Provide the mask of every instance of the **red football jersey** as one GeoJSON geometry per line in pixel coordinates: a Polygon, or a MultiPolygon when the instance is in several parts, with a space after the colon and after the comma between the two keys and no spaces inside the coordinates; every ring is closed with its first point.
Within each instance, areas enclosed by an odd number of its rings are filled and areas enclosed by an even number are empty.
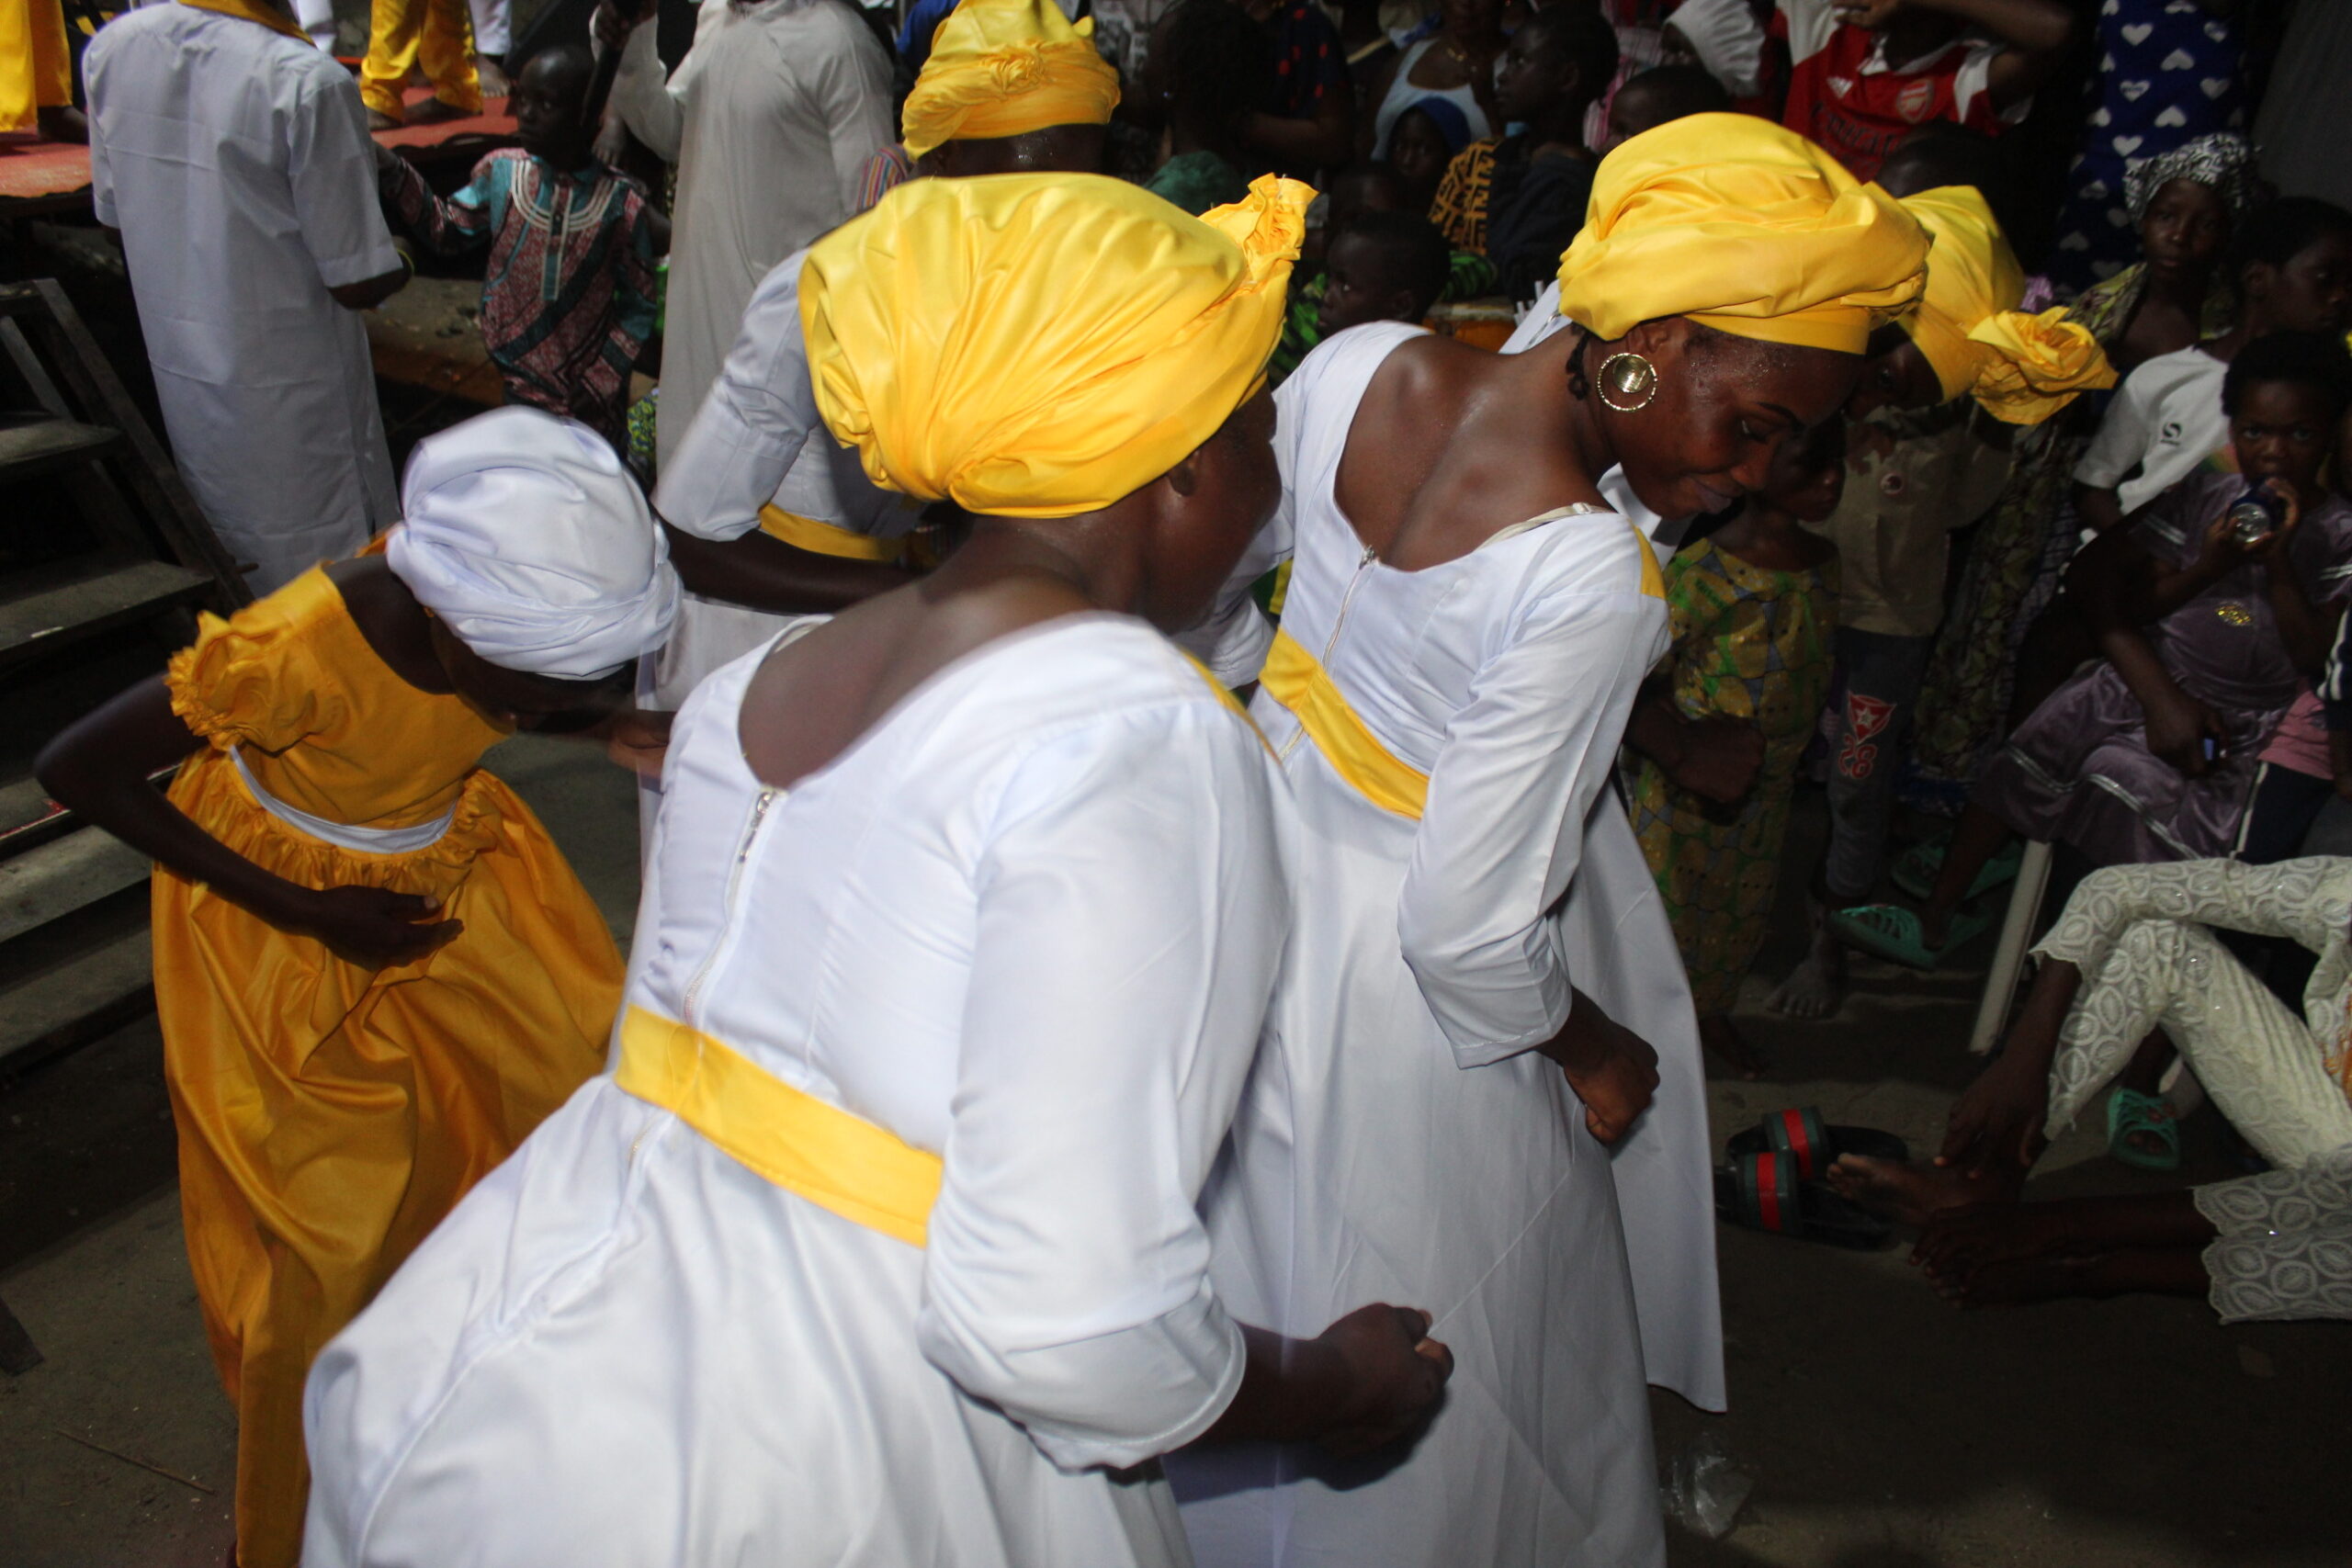
{"type": "Polygon", "coordinates": [[[1792,65],[1783,122],[1829,151],[1859,179],[1872,180],[1885,158],[1915,126],[1936,120],[1952,120],[1989,134],[1998,134],[2004,124],[1984,86],[1986,66],[2000,46],[1986,40],[1962,39],[1905,69],[1870,68],[1879,40],[1876,35],[1849,24],[1838,24],[1821,49],[1792,65]]]}

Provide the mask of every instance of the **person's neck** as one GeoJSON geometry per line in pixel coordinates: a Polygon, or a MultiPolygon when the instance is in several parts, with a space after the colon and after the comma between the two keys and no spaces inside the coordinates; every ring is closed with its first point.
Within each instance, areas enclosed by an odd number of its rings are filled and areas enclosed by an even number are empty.
{"type": "Polygon", "coordinates": [[[1549,107],[1535,119],[1530,122],[1526,134],[1531,152],[1564,147],[1583,155],[1586,151],[1582,130],[1589,107],[1584,100],[1563,100],[1549,107]]]}
{"type": "Polygon", "coordinates": [[[381,556],[373,556],[330,564],[326,571],[368,645],[401,680],[418,691],[438,695],[451,694],[456,689],[435,648],[428,612],[381,556]]]}
{"type": "Polygon", "coordinates": [[[1198,152],[1210,152],[1232,163],[1237,149],[1233,138],[1222,128],[1209,125],[1180,111],[1170,124],[1170,142],[1171,156],[1198,152]]]}
{"type": "Polygon", "coordinates": [[[1531,381],[1567,383],[1572,375],[1581,375],[1587,385],[1586,396],[1566,398],[1565,419],[1569,447],[1577,467],[1587,482],[1597,487],[1600,478],[1618,463],[1612,442],[1599,414],[1597,378],[1591,368],[1590,334],[1572,327],[1551,341],[1573,344],[1564,355],[1545,355],[1533,351],[1514,357],[1525,362],[1525,372],[1531,381]]]}
{"type": "Polygon", "coordinates": [[[1457,34],[1449,29],[1442,32],[1441,36],[1466,56],[1474,57],[1481,53],[1490,56],[1499,53],[1507,40],[1498,26],[1476,35],[1457,34]]]}
{"type": "Polygon", "coordinates": [[[1008,584],[1020,579],[1063,589],[1102,610],[1140,615],[1143,597],[1143,574],[1134,542],[1136,524],[1116,515],[1127,502],[1123,502],[1105,511],[1044,522],[988,516],[974,517],[970,536],[930,579],[944,593],[1008,584]]]}

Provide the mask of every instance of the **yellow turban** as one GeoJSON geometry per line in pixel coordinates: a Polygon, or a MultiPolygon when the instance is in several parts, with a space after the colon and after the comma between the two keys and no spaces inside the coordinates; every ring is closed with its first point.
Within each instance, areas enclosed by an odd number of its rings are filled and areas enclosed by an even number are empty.
{"type": "Polygon", "coordinates": [[[1008,137],[1062,124],[1107,125],[1120,98],[1117,72],[1097,52],[1091,17],[1073,26],[1055,0],[964,0],[935,31],[930,53],[902,108],[903,144],[915,159],[951,140],[1008,137]]]}
{"type": "Polygon", "coordinates": [[[1210,436],[1256,389],[1282,329],[1287,276],[1304,234],[1310,186],[1268,175],[1254,182],[1247,199],[1195,218],[1135,185],[1097,175],[1046,174],[910,181],[810,248],[800,279],[799,305],[817,401],[827,425],[879,484],[922,500],[951,499],[972,513],[1024,517],[1067,516],[1104,507],[1162,476],[1210,436]]]}
{"type": "Polygon", "coordinates": [[[1685,315],[1723,332],[1754,339],[1861,354],[1872,329],[1909,304],[1919,292],[1928,243],[1917,223],[1877,185],[1860,186],[1828,154],[1792,130],[1741,113],[1684,117],[1631,139],[1606,156],[1596,172],[1585,225],[1562,259],[1560,311],[1604,339],[1615,339],[1645,320],[1685,315]]]}
{"type": "Polygon", "coordinates": [[[1945,400],[1971,392],[1986,411],[2008,423],[2037,424],[2057,412],[2084,389],[2110,387],[2117,378],[2094,334],[2057,309],[2034,316],[2016,310],[2024,289],[2023,274],[1985,201],[1973,186],[1951,186],[1922,192],[1902,202],[1933,238],[1927,285],[1917,310],[1902,323],[1937,374],[1945,400]]]}

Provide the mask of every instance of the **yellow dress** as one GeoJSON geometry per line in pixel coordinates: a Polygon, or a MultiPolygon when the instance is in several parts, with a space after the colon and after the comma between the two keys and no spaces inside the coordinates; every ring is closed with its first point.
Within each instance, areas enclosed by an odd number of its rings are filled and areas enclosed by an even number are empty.
{"type": "Polygon", "coordinates": [[[156,991],[178,1136],[184,1217],[191,1265],[217,1365],[240,1416],[237,1519],[242,1563],[290,1568],[298,1560],[308,1483],[300,1404],[310,1362],[466,1191],[601,1066],[624,972],[605,922],[541,824],[509,788],[477,764],[504,732],[457,696],[426,694],[402,681],[368,645],[322,568],[223,621],[206,616],[197,644],[173,658],[167,678],[175,713],[211,746],[181,767],[169,798],[228,848],[309,887],[362,884],[434,897],[463,931],[425,959],[376,972],[342,961],[316,941],[275,928],[202,885],[156,867],[153,897],[156,991]],[[450,818],[436,842],[405,853],[362,852],[324,842],[262,807],[237,772],[239,757],[262,790],[294,809],[343,825],[389,830],[450,818]]]}

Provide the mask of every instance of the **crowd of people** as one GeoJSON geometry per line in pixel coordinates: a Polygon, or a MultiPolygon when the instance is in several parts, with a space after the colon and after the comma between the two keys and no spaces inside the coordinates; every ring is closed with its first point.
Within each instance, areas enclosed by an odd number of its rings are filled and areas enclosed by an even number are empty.
{"type": "Polygon", "coordinates": [[[888,28],[841,0],[702,0],[691,49],[665,64],[650,9],[602,0],[587,38],[510,62],[503,6],[380,0],[357,82],[282,0],[165,0],[99,28],[82,61],[97,220],[119,231],[176,463],[260,597],[47,748],[38,770],[54,797],[155,858],[155,966],[198,1300],[240,1427],[237,1563],[1663,1564],[1645,1385],[1725,1407],[1716,1218],[1835,1241],[1904,1223],[1936,1287],[1971,1305],[2143,1291],[2206,1296],[2224,1321],[2352,1314],[2352,860],[2351,522],[2352,212],[2267,181],[2245,127],[2261,95],[2227,0],[1446,0],[1441,9],[1285,0],[919,0],[888,28]],[[1770,1066],[1733,1021],[1768,931],[1800,785],[1827,788],[1804,959],[1761,998],[1800,1025],[1841,1009],[1851,954],[1933,969],[1990,922],[2027,838],[2080,862],[2018,1021],[1927,1166],[1793,1109],[1714,1157],[1702,1056],[1753,1077],[1770,1066]],[[481,330],[510,405],[425,438],[396,486],[359,314],[403,286],[420,251],[485,257],[481,330]],[[580,737],[639,775],[645,894],[625,956],[544,828],[480,760],[517,728],[580,737]],[[2244,1142],[2248,1176],[2157,1197],[2026,1202],[2030,1164],[2102,1091],[2118,1158],[2178,1169],[2178,1108],[2201,1089],[2244,1142]],[[451,190],[371,138],[422,67],[445,110],[473,109],[511,67],[516,138],[451,190]],[[2093,100],[2058,223],[2020,260],[2018,129],[2091,56],[2093,100]]]}

